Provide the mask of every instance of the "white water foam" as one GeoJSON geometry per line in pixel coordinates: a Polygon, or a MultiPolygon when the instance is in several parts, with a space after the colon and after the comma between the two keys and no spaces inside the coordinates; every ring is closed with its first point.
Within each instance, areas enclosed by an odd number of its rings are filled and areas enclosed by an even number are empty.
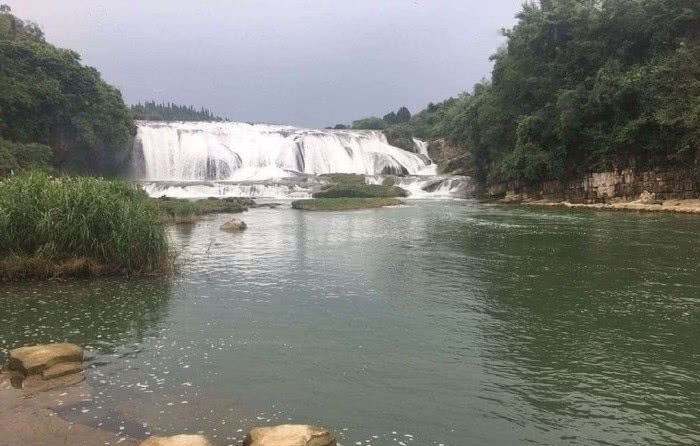
{"type": "Polygon", "coordinates": [[[453,198],[466,196],[471,187],[468,177],[436,176],[436,167],[428,156],[427,143],[414,138],[416,154],[390,145],[381,131],[332,130],[305,129],[287,126],[230,122],[162,122],[138,121],[135,175],[149,195],[195,199],[209,197],[240,197],[286,199],[308,198],[328,180],[317,175],[336,173],[352,173],[366,175],[366,182],[379,185],[388,174],[396,175],[396,184],[410,192],[410,198],[453,198]]]}
{"type": "Polygon", "coordinates": [[[136,141],[142,155],[137,157],[140,171],[137,175],[140,179],[154,181],[200,181],[204,180],[233,181],[261,181],[301,174],[317,175],[330,173],[383,174],[435,174],[435,168],[428,158],[389,145],[381,131],[331,130],[316,130],[274,125],[227,122],[176,122],[170,123],[139,121],[136,141]]]}
{"type": "MultiPolygon", "coordinates": [[[[473,190],[473,186],[470,178],[465,176],[415,176],[393,177],[394,184],[408,191],[410,196],[406,198],[420,199],[466,198],[473,190]]],[[[381,184],[388,176],[377,175],[373,176],[366,176],[365,181],[369,184],[381,184]]]]}

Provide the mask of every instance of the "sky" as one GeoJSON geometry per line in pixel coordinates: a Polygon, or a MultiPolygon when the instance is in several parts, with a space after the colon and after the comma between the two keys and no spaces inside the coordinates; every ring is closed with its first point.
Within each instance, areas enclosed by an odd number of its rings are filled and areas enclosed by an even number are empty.
{"type": "Polygon", "coordinates": [[[0,0],[10,5],[15,15],[39,23],[51,43],[80,52],[83,62],[98,69],[106,80],[121,89],[126,103],[154,100],[205,107],[232,120],[323,127],[374,115],[381,116],[404,105],[415,113],[431,102],[438,102],[467,90],[491,72],[489,58],[504,42],[500,29],[512,27],[523,0],[199,0],[0,0]]]}

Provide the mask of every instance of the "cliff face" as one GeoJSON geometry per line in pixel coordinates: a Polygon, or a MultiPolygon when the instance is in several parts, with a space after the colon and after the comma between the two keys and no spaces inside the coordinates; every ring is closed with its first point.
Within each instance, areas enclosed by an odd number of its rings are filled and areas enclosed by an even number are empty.
{"type": "Polygon", "coordinates": [[[429,156],[438,166],[438,172],[442,174],[458,175],[473,176],[473,169],[470,164],[470,153],[451,145],[444,139],[437,139],[429,142],[427,147],[429,156]]]}
{"type": "Polygon", "coordinates": [[[543,200],[556,201],[567,201],[573,203],[601,203],[613,199],[631,200],[636,199],[646,191],[659,200],[680,199],[690,199],[700,197],[700,174],[692,169],[675,169],[644,171],[637,171],[629,169],[619,171],[592,173],[582,178],[566,182],[556,181],[543,182],[537,185],[523,185],[516,182],[495,184],[487,187],[485,191],[486,198],[500,198],[505,197],[513,201],[543,200]]]}

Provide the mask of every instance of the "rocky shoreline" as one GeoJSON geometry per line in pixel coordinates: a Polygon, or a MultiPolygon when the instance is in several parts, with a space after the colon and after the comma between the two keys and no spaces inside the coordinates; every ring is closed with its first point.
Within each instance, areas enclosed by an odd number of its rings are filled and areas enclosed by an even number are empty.
{"type": "MultiPolygon", "coordinates": [[[[10,351],[7,363],[0,374],[0,444],[30,446],[62,446],[66,445],[85,446],[118,444],[126,446],[216,446],[211,440],[202,434],[175,434],[171,436],[157,436],[146,433],[147,438],[134,438],[122,433],[68,421],[60,416],[60,407],[80,402],[90,398],[93,392],[84,375],[82,364],[84,357],[82,349],[74,344],[60,343],[21,347],[10,351]]],[[[324,428],[312,425],[298,424],[285,424],[274,426],[252,426],[243,440],[243,446],[337,446],[335,436],[324,428]]]]}
{"type": "Polygon", "coordinates": [[[696,214],[700,214],[700,199],[675,199],[651,202],[641,199],[630,201],[626,201],[621,199],[613,200],[603,203],[574,203],[563,200],[559,201],[549,200],[516,200],[505,198],[494,202],[501,204],[517,204],[529,206],[562,208],[575,209],[591,209],[595,210],[661,213],[696,214]]]}

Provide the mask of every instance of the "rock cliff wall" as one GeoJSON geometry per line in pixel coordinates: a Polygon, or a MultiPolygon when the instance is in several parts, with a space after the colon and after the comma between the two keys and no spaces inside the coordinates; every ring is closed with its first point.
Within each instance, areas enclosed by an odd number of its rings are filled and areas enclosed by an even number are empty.
{"type": "Polygon", "coordinates": [[[660,200],[677,199],[691,199],[700,197],[700,172],[694,169],[684,169],[641,171],[627,169],[622,171],[591,173],[583,178],[566,182],[556,181],[543,182],[537,185],[523,185],[516,182],[495,184],[488,187],[485,192],[486,198],[504,198],[515,201],[530,200],[567,201],[573,203],[601,203],[612,199],[633,200],[638,198],[645,191],[653,194],[655,198],[660,200]]]}

